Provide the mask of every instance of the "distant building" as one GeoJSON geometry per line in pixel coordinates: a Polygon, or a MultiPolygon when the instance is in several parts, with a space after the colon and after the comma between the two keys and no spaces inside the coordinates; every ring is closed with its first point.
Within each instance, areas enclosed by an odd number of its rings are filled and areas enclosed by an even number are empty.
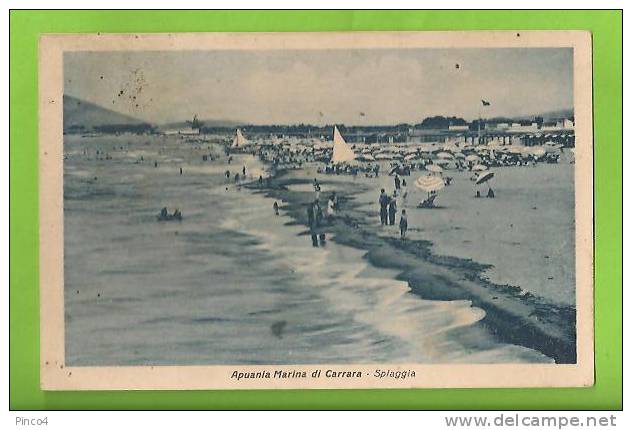
{"type": "Polygon", "coordinates": [[[200,130],[198,128],[194,129],[190,127],[184,127],[186,128],[174,129],[169,129],[164,131],[165,136],[166,135],[198,135],[200,134],[200,130]]]}
{"type": "Polygon", "coordinates": [[[574,123],[572,120],[565,118],[557,121],[557,126],[562,129],[574,129],[574,123]]]}
{"type": "Polygon", "coordinates": [[[539,126],[537,122],[529,121],[519,121],[521,122],[516,122],[512,123],[510,127],[508,129],[509,131],[518,132],[531,132],[538,131],[539,127],[539,126]]]}
{"type": "Polygon", "coordinates": [[[468,131],[469,129],[469,125],[465,124],[467,125],[449,125],[448,130],[451,131],[468,131]]]}
{"type": "Polygon", "coordinates": [[[548,131],[574,130],[574,123],[572,120],[565,118],[544,122],[542,125],[541,130],[548,131]]]}

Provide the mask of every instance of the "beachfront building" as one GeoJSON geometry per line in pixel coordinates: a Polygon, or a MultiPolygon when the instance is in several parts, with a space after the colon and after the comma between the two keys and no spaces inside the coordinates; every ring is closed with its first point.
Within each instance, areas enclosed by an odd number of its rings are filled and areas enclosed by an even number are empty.
{"type": "Polygon", "coordinates": [[[200,133],[200,129],[198,128],[184,127],[185,128],[168,129],[163,132],[166,135],[199,135],[200,133]]]}
{"type": "Polygon", "coordinates": [[[537,132],[539,128],[539,124],[537,122],[527,121],[521,121],[519,122],[515,122],[511,124],[508,130],[514,132],[537,132]]]}
{"type": "Polygon", "coordinates": [[[571,119],[565,118],[544,122],[540,130],[549,131],[574,130],[574,123],[571,119]]]}
{"type": "Polygon", "coordinates": [[[451,131],[461,132],[468,131],[469,129],[469,124],[464,124],[466,125],[449,125],[448,130],[451,131]]]}
{"type": "Polygon", "coordinates": [[[486,123],[485,125],[485,129],[500,130],[508,130],[511,126],[511,124],[506,122],[500,122],[498,123],[486,123]]]}

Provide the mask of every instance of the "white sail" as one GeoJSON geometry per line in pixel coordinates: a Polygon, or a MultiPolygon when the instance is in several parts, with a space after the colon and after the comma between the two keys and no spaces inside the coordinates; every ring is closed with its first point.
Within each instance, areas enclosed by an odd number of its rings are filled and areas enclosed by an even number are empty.
{"type": "Polygon", "coordinates": [[[248,142],[243,135],[240,129],[238,129],[237,128],[235,137],[234,137],[232,146],[233,148],[237,148],[245,146],[249,143],[248,142]]]}
{"type": "Polygon", "coordinates": [[[335,125],[334,132],[334,141],[333,150],[332,163],[336,164],[341,163],[347,163],[351,162],[355,160],[355,154],[353,151],[345,141],[335,125]]]}

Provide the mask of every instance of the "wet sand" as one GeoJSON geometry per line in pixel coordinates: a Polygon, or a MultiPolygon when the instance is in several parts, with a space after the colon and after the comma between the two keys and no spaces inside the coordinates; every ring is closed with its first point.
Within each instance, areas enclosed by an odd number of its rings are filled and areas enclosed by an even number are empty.
{"type": "MultiPolygon", "coordinates": [[[[366,185],[348,176],[333,176],[329,182],[326,177],[319,176],[323,189],[335,190],[339,198],[341,209],[332,223],[321,227],[335,242],[366,251],[365,258],[376,267],[398,270],[397,279],[407,282],[412,292],[423,299],[447,301],[456,300],[470,300],[473,306],[485,310],[485,317],[480,321],[498,341],[518,345],[537,350],[552,358],[558,363],[572,363],[576,362],[575,311],[574,306],[567,306],[544,299],[518,287],[496,284],[488,280],[484,273],[489,266],[468,259],[436,255],[431,251],[432,243],[426,240],[414,239],[401,240],[395,237],[385,237],[382,226],[376,225],[377,212],[368,212],[362,203],[358,202],[358,197],[368,191],[366,185]]],[[[268,182],[265,191],[267,195],[285,202],[284,210],[299,224],[307,224],[305,205],[315,198],[314,191],[308,191],[313,177],[310,171],[297,170],[282,172],[268,182]]],[[[325,207],[328,192],[322,192],[321,197],[321,207],[325,207]]],[[[395,230],[397,226],[387,227],[395,230]]]]}

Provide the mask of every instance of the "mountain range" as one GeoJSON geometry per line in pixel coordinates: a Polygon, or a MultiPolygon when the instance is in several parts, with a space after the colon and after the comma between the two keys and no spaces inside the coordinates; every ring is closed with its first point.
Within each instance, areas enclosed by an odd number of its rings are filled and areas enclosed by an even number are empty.
{"type": "Polygon", "coordinates": [[[80,99],[69,95],[63,95],[63,130],[80,129],[88,131],[100,126],[115,125],[138,125],[146,122],[125,114],[120,113],[80,99]]]}
{"type": "MultiPolygon", "coordinates": [[[[185,128],[191,126],[186,121],[182,121],[163,124],[152,124],[129,115],[123,114],[115,111],[70,95],[63,95],[63,126],[65,131],[76,130],[91,131],[99,127],[116,125],[121,126],[148,124],[162,130],[166,129],[185,128]]],[[[243,123],[237,121],[212,119],[202,119],[201,121],[205,127],[216,127],[231,128],[243,125],[243,123]]]]}

